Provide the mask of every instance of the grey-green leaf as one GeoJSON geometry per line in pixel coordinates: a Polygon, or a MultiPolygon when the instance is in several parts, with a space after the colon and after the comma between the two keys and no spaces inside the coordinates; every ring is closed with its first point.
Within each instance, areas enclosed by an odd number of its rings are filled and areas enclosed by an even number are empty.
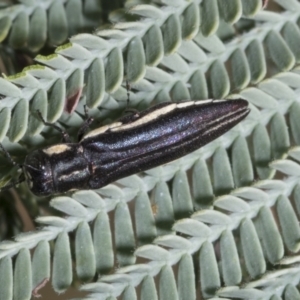
{"type": "MultiPolygon", "coordinates": [[[[246,49],[246,54],[248,61],[248,65],[250,70],[251,76],[251,82],[255,84],[255,83],[259,82],[265,77],[267,70],[265,55],[263,45],[256,40],[253,40],[248,46],[246,49]]],[[[251,1],[246,0],[249,2],[251,1]]]]}
{"type": "Polygon", "coordinates": [[[28,47],[31,51],[35,52],[42,48],[44,45],[46,41],[47,35],[47,18],[45,9],[41,7],[37,7],[32,14],[30,19],[29,28],[28,43],[28,47]]]}
{"type": "Polygon", "coordinates": [[[255,224],[263,247],[268,260],[273,264],[278,263],[282,258],[284,254],[284,246],[278,229],[276,223],[270,210],[270,209],[264,206],[261,209],[255,224]]]}
{"type": "Polygon", "coordinates": [[[158,26],[154,24],[146,33],[143,38],[143,40],[145,51],[146,64],[150,66],[154,66],[158,64],[161,60],[164,54],[163,41],[162,35],[161,31],[158,26]]]}
{"type": "Polygon", "coordinates": [[[64,292],[70,285],[72,281],[72,263],[69,238],[67,233],[63,231],[58,237],[55,244],[53,256],[52,280],[52,284],[55,291],[59,293],[64,292]]]}
{"type": "Polygon", "coordinates": [[[224,282],[226,286],[234,286],[240,284],[242,278],[242,274],[239,257],[238,253],[233,234],[230,230],[225,230],[222,234],[220,240],[221,266],[222,275],[224,282]]]}
{"type": "Polygon", "coordinates": [[[28,36],[29,30],[29,21],[28,16],[26,12],[20,12],[13,22],[13,24],[9,37],[9,41],[10,45],[14,48],[20,48],[25,45],[28,36]]]}
{"type": "Polygon", "coordinates": [[[117,89],[121,84],[123,77],[123,62],[122,53],[119,48],[114,48],[110,53],[107,58],[107,60],[105,68],[105,89],[107,92],[111,92],[111,93],[117,90],[117,89]]]}
{"type": "Polygon", "coordinates": [[[140,245],[150,243],[153,241],[157,234],[155,223],[150,204],[149,196],[145,193],[141,192],[137,197],[135,201],[135,215],[136,233],[138,241],[140,245]]]}
{"type": "Polygon", "coordinates": [[[230,83],[228,75],[225,67],[221,61],[217,60],[211,65],[210,70],[210,77],[209,79],[210,89],[212,92],[212,98],[217,99],[221,99],[225,97],[229,92],[230,87],[230,83]]]}
{"type": "Polygon", "coordinates": [[[193,209],[193,205],[190,193],[190,191],[186,173],[182,171],[176,174],[173,180],[172,185],[172,191],[174,210],[176,220],[177,219],[189,216],[192,213],[193,209]]]}
{"type": "Polygon", "coordinates": [[[90,228],[86,222],[81,222],[76,230],[75,245],[76,267],[76,271],[79,278],[83,281],[90,281],[94,277],[96,270],[95,256],[92,238],[90,228]]]}
{"type": "Polygon", "coordinates": [[[266,269],[266,265],[260,243],[254,225],[250,219],[246,219],[241,222],[240,228],[240,237],[241,245],[243,252],[243,257],[245,261],[246,268],[249,274],[253,279],[260,275],[264,273],[266,269]]]}
{"type": "Polygon", "coordinates": [[[180,22],[177,15],[173,14],[166,20],[161,29],[163,34],[164,50],[165,55],[169,55],[175,52],[180,45],[181,41],[181,29],[180,22]]]}
{"type": "Polygon", "coordinates": [[[3,299],[9,299],[9,300],[13,298],[13,268],[11,258],[7,257],[0,259],[0,294],[3,299]]]}
{"type": "Polygon", "coordinates": [[[202,295],[206,298],[211,297],[215,294],[216,291],[220,288],[221,284],[220,280],[219,275],[218,267],[214,251],[213,246],[210,242],[206,241],[203,244],[200,250],[199,257],[200,276],[201,290],[202,295]]]}
{"type": "Polygon", "coordinates": [[[217,29],[219,25],[219,16],[218,5],[217,0],[203,0],[201,4],[201,19],[202,21],[201,26],[201,30],[204,36],[209,36],[213,34],[217,29]]]}
{"type": "Polygon", "coordinates": [[[245,139],[246,138],[244,138],[240,136],[234,142],[232,146],[232,169],[235,186],[238,187],[250,185],[253,180],[254,180],[254,176],[252,167],[252,163],[247,143],[245,139]]]}
{"type": "Polygon", "coordinates": [[[135,242],[131,219],[129,209],[125,203],[122,202],[117,205],[115,212],[115,240],[117,253],[118,263],[122,266],[133,264],[135,260],[133,254],[135,247],[135,242]]]}
{"type": "Polygon", "coordinates": [[[159,299],[162,300],[179,300],[177,292],[175,279],[174,276],[172,269],[169,265],[165,265],[160,273],[159,282],[159,299]]]}
{"type": "Polygon", "coordinates": [[[277,67],[278,69],[282,71],[286,71],[292,68],[295,63],[295,58],[293,54],[281,36],[277,32],[273,31],[272,31],[267,35],[266,40],[266,42],[268,49],[270,55],[274,63],[277,67]]]}
{"type": "Polygon", "coordinates": [[[284,242],[289,251],[291,251],[295,253],[299,251],[300,245],[299,241],[300,239],[300,231],[297,217],[294,211],[289,199],[282,195],[277,200],[276,208],[283,237],[284,242]]]}
{"type": "Polygon", "coordinates": [[[178,267],[178,278],[177,282],[178,288],[178,295],[179,299],[196,299],[195,273],[193,261],[192,256],[188,254],[186,254],[180,259],[178,267]]]}
{"type": "Polygon", "coordinates": [[[21,99],[14,108],[12,114],[10,126],[8,133],[8,135],[11,141],[16,142],[20,140],[24,135],[27,129],[28,120],[29,106],[28,108],[29,103],[25,99],[21,99]]]}
{"type": "Polygon", "coordinates": [[[149,276],[146,276],[142,282],[141,287],[141,300],[158,300],[158,298],[155,283],[153,277],[148,275],[149,276]]]}
{"type": "Polygon", "coordinates": [[[50,260],[51,260],[49,243],[46,241],[41,241],[37,246],[34,252],[32,260],[32,284],[33,288],[35,288],[40,285],[43,281],[47,280],[47,282],[50,278],[50,260]]]}
{"type": "Polygon", "coordinates": [[[14,269],[14,280],[13,295],[13,299],[18,300],[28,300],[31,298],[32,282],[31,280],[32,274],[31,268],[30,253],[28,249],[22,249],[17,256],[14,269]]]}
{"type": "Polygon", "coordinates": [[[106,212],[101,211],[97,216],[95,222],[93,232],[93,238],[95,255],[97,271],[101,274],[105,274],[109,272],[113,268],[114,262],[114,257],[113,250],[112,239],[109,221],[108,216],[106,212]]]}
{"type": "Polygon", "coordinates": [[[220,147],[216,150],[216,151],[213,156],[213,178],[214,188],[215,194],[219,195],[224,194],[234,188],[234,183],[228,156],[225,149],[220,147]]]}
{"type": "Polygon", "coordinates": [[[68,33],[68,26],[67,19],[64,7],[62,2],[56,1],[54,2],[53,2],[49,9],[48,24],[48,29],[49,41],[50,43],[55,45],[59,45],[66,40],[68,33]]]}

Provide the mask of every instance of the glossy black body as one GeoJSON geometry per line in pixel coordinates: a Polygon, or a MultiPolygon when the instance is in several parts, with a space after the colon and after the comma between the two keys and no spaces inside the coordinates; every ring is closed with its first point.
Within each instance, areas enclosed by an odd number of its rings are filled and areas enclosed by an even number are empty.
{"type": "Polygon", "coordinates": [[[247,101],[241,99],[226,101],[215,101],[171,103],[165,103],[157,105],[143,112],[124,117],[117,122],[93,131],[84,136],[79,143],[60,144],[36,151],[27,156],[24,166],[24,172],[32,192],[37,195],[46,195],[65,192],[75,189],[97,189],[121,178],[167,163],[183,156],[199,148],[220,136],[240,122],[249,112],[247,101]]]}

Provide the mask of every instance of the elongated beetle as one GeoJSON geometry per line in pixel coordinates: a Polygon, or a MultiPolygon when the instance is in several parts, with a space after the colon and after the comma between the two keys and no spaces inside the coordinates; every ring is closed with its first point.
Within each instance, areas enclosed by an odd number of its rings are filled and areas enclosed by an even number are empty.
{"type": "Polygon", "coordinates": [[[121,178],[167,163],[183,156],[199,148],[220,136],[237,124],[249,114],[248,101],[239,99],[230,101],[220,100],[192,101],[177,103],[168,102],[159,104],[142,112],[129,115],[122,118],[116,122],[96,129],[83,136],[78,143],[63,143],[33,151],[26,158],[22,168],[31,191],[38,196],[60,193],[78,189],[96,189],[104,186],[121,178]]]}

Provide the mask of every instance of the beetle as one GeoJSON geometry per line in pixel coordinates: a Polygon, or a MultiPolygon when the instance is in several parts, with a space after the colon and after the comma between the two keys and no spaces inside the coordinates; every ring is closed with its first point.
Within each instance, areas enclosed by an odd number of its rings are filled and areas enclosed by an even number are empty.
{"type": "Polygon", "coordinates": [[[36,150],[26,156],[25,161],[22,167],[25,178],[33,194],[40,196],[44,196],[76,190],[85,189],[97,189],[124,177],[170,162],[196,150],[220,136],[244,119],[249,114],[248,101],[241,99],[227,101],[223,100],[189,101],[176,103],[168,102],[158,104],[144,111],[127,115],[113,123],[93,130],[83,136],[78,143],[62,143],[36,150]]]}

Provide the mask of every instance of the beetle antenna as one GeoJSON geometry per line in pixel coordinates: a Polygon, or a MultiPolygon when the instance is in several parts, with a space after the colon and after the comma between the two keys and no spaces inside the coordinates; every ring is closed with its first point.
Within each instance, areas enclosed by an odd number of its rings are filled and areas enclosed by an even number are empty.
{"type": "Polygon", "coordinates": [[[13,166],[19,166],[17,167],[22,168],[22,165],[19,164],[15,162],[7,150],[3,147],[2,143],[0,143],[0,147],[4,153],[6,157],[10,162],[13,166]]]}
{"type": "Polygon", "coordinates": [[[9,161],[10,161],[13,166],[18,166],[21,170],[23,167],[24,166],[33,170],[37,171],[39,170],[29,165],[25,164],[19,164],[15,162],[9,153],[3,146],[0,142],[0,147],[9,161]]]}
{"type": "Polygon", "coordinates": [[[22,165],[19,165],[22,169],[24,166],[35,171],[39,171],[40,170],[30,165],[24,164],[20,164],[22,165]]]}
{"type": "Polygon", "coordinates": [[[64,143],[69,143],[71,142],[70,137],[68,133],[58,126],[49,122],[46,121],[42,115],[43,114],[39,111],[41,110],[37,110],[37,112],[38,116],[45,126],[48,126],[52,127],[61,133],[63,140],[64,143]]]}
{"type": "Polygon", "coordinates": [[[0,192],[8,190],[13,187],[14,187],[19,184],[25,181],[25,177],[23,173],[22,173],[20,177],[17,181],[13,181],[0,189],[0,192]]]}

